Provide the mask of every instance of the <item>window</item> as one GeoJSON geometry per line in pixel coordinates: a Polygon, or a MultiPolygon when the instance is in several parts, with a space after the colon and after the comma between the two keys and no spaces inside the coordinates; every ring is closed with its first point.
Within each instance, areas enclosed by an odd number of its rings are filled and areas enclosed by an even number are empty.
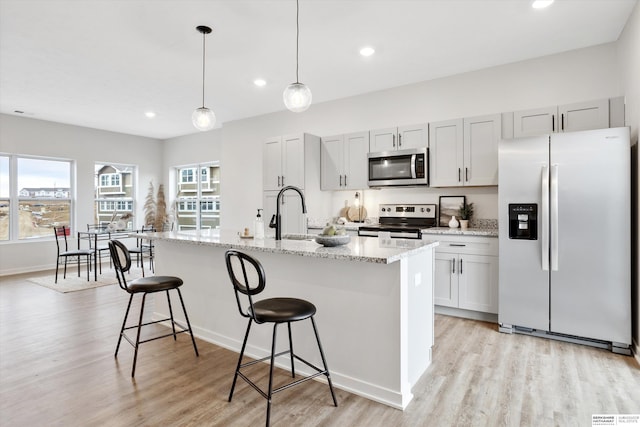
{"type": "Polygon", "coordinates": [[[176,215],[178,230],[191,229],[219,228],[220,198],[219,194],[220,176],[219,166],[216,162],[208,164],[192,165],[176,169],[177,182],[176,215]]]}
{"type": "Polygon", "coordinates": [[[68,160],[26,157],[13,155],[1,155],[0,160],[0,241],[34,239],[53,236],[52,227],[64,225],[70,226],[72,215],[72,162],[68,160]]]}
{"type": "Polygon", "coordinates": [[[133,216],[135,201],[135,166],[117,164],[95,163],[95,194],[94,215],[96,224],[108,223],[124,217],[127,224],[128,228],[133,228],[135,223],[133,216]]]}

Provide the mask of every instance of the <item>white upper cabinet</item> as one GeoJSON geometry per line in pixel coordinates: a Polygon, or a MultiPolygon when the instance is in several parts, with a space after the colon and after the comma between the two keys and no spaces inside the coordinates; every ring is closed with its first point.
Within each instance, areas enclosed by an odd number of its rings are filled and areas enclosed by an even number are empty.
{"type": "Polygon", "coordinates": [[[428,147],[428,124],[419,124],[406,126],[381,129],[370,131],[370,141],[369,152],[383,152],[415,148],[421,148],[428,147]]]}
{"type": "Polygon", "coordinates": [[[498,185],[498,145],[501,138],[501,114],[464,118],[464,156],[463,185],[468,186],[481,186],[498,185]]]}
{"type": "Polygon", "coordinates": [[[605,99],[529,110],[514,111],[513,137],[523,137],[554,133],[606,128],[610,127],[610,99],[605,99]]]}
{"type": "Polygon", "coordinates": [[[367,188],[368,175],[367,172],[367,154],[369,147],[369,131],[349,134],[326,137],[321,138],[321,190],[337,190],[360,189],[367,188]]]}
{"type": "Polygon", "coordinates": [[[437,187],[478,186],[497,185],[498,167],[498,143],[501,137],[501,114],[491,115],[429,123],[430,161],[430,186],[437,187]]]}
{"type": "Polygon", "coordinates": [[[464,156],[463,119],[457,119],[431,123],[429,124],[430,158],[430,186],[435,187],[439,187],[462,186],[462,167],[464,160],[464,156]]]}
{"type": "Polygon", "coordinates": [[[278,190],[287,185],[292,185],[300,188],[304,188],[304,166],[305,162],[304,145],[304,135],[300,134],[270,138],[266,142],[264,148],[264,167],[263,186],[265,191],[274,190],[278,190]]]}
{"type": "Polygon", "coordinates": [[[558,111],[560,119],[560,131],[565,132],[607,128],[609,127],[609,99],[607,99],[558,106],[558,111]]]}

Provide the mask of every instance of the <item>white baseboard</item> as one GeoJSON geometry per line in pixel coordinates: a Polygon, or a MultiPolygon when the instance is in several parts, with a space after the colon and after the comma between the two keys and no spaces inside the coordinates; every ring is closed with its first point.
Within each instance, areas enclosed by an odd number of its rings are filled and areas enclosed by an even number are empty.
{"type": "Polygon", "coordinates": [[[442,314],[451,316],[483,321],[494,323],[498,323],[498,318],[497,314],[480,312],[476,311],[461,309],[450,307],[435,305],[434,310],[436,314],[442,314]]]}
{"type": "Polygon", "coordinates": [[[47,264],[45,265],[35,266],[31,266],[24,268],[17,268],[0,270],[0,277],[16,275],[21,274],[32,273],[46,271],[55,271],[55,264],[47,264]]]}

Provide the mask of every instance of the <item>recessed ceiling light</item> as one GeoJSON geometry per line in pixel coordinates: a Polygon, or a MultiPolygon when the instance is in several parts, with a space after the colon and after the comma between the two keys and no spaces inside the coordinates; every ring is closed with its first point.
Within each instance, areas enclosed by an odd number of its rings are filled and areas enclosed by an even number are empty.
{"type": "Polygon", "coordinates": [[[255,81],[254,79],[254,84],[259,87],[262,87],[266,85],[266,81],[262,79],[256,79],[255,81]]]}
{"type": "Polygon", "coordinates": [[[532,7],[536,9],[540,9],[545,8],[551,5],[554,1],[555,0],[536,0],[532,3],[532,7]]]}
{"type": "Polygon", "coordinates": [[[152,111],[147,111],[146,113],[145,111],[145,116],[149,118],[154,118],[156,115],[156,113],[152,111]]]}
{"type": "Polygon", "coordinates": [[[375,51],[372,47],[365,47],[361,49],[360,50],[360,54],[363,56],[367,57],[372,55],[376,52],[375,51]]]}

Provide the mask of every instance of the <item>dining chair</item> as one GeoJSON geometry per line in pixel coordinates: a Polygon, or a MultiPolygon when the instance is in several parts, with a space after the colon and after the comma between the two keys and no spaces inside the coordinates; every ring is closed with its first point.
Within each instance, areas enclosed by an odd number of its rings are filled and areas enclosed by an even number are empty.
{"type": "MultiPolygon", "coordinates": [[[[100,241],[100,239],[93,239],[89,235],[89,245],[90,249],[94,250],[96,255],[99,262],[99,273],[102,274],[102,258],[106,256],[109,258],[110,268],[111,266],[111,260],[109,254],[109,249],[107,241],[105,240],[100,241]]],[[[105,232],[105,236],[109,237],[107,226],[104,224],[87,224],[87,231],[94,232],[105,232]]]]}
{"type": "Polygon", "coordinates": [[[87,272],[87,280],[90,281],[90,275],[91,257],[94,253],[93,249],[69,249],[68,246],[67,236],[70,235],[70,229],[65,226],[53,227],[56,240],[57,255],[56,262],[55,284],[57,282],[59,266],[62,260],[64,260],[64,269],[63,278],[66,278],[67,264],[70,257],[75,259],[77,261],[78,277],[80,277],[80,265],[82,256],[86,258],[87,272]]]}

